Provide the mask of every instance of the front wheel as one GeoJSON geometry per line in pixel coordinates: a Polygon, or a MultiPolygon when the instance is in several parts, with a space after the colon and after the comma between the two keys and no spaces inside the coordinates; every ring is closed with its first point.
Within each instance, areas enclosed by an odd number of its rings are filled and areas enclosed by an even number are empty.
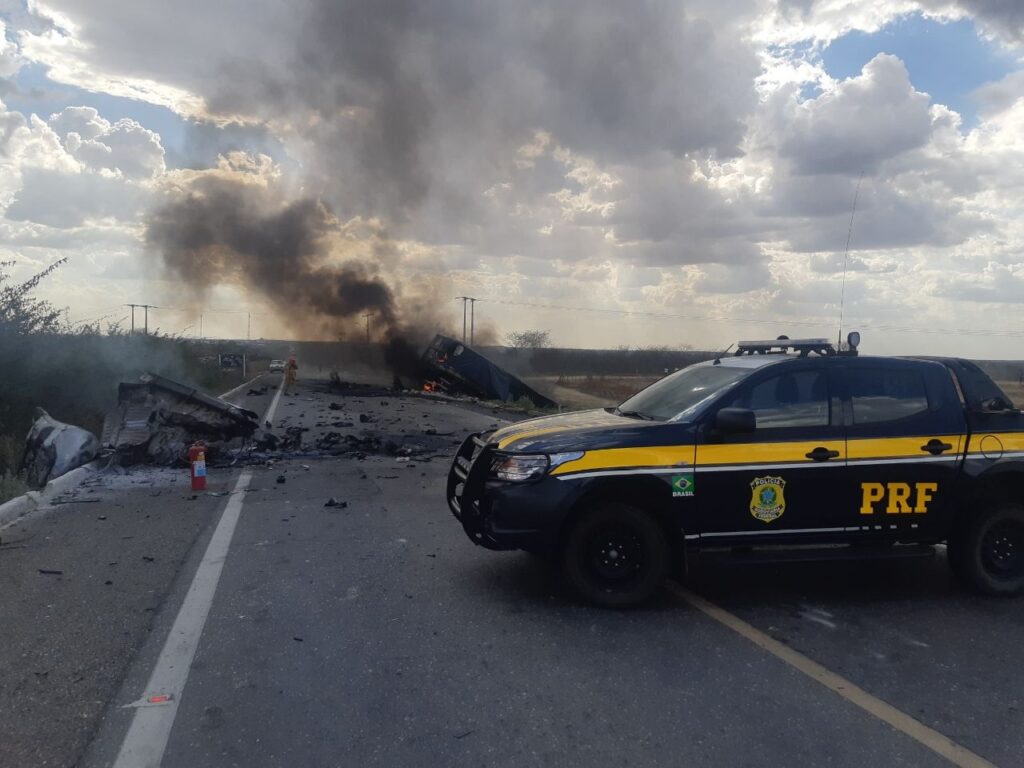
{"type": "Polygon", "coordinates": [[[1024,505],[1005,502],[994,504],[983,511],[964,528],[958,541],[949,543],[951,562],[955,572],[974,588],[983,593],[993,595],[1016,595],[1024,591],[1024,505]]]}
{"type": "Polygon", "coordinates": [[[586,514],[571,529],[563,555],[564,571],[571,584],[584,598],[602,607],[627,607],[639,604],[650,598],[668,576],[671,560],[666,536],[657,521],[645,510],[620,503],[605,503],[586,514]]]}

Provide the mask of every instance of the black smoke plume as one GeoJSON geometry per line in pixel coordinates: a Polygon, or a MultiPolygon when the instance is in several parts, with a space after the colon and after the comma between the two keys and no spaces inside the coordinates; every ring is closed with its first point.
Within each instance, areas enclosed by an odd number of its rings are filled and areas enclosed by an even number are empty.
{"type": "Polygon", "coordinates": [[[147,245],[158,252],[168,273],[181,280],[190,292],[202,294],[206,286],[229,282],[259,294],[272,304],[279,319],[297,333],[310,338],[336,338],[343,323],[371,312],[376,336],[390,338],[401,332],[393,291],[377,272],[378,265],[350,261],[339,263],[332,260],[332,236],[338,233],[338,223],[324,202],[309,198],[281,204],[261,186],[211,177],[183,196],[152,211],[146,226],[147,245]]]}

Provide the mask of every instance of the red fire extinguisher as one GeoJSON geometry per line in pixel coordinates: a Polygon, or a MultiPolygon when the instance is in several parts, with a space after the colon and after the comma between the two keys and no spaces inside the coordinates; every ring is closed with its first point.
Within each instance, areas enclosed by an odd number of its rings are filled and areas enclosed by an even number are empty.
{"type": "Polygon", "coordinates": [[[201,491],[206,489],[206,476],[205,443],[198,441],[189,448],[188,455],[191,471],[191,490],[196,491],[201,491]]]}

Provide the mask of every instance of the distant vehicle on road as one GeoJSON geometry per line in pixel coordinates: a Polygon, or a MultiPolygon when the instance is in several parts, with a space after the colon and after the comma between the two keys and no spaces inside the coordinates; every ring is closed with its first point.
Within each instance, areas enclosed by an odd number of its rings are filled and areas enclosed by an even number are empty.
{"type": "Polygon", "coordinates": [[[692,556],[723,555],[758,562],[932,555],[931,545],[946,542],[949,563],[955,574],[981,593],[1010,596],[1024,589],[1024,415],[978,366],[963,359],[858,357],[859,337],[851,333],[848,351],[837,351],[824,339],[741,342],[735,354],[687,367],[656,382],[617,407],[529,420],[465,439],[449,472],[447,502],[473,543],[492,549],[521,549],[557,557],[569,582],[588,600],[608,607],[633,605],[649,598],[671,572],[683,573],[692,556]]]}
{"type": "Polygon", "coordinates": [[[270,362],[268,369],[271,372],[284,372],[286,367],[285,361],[275,359],[270,362]]]}

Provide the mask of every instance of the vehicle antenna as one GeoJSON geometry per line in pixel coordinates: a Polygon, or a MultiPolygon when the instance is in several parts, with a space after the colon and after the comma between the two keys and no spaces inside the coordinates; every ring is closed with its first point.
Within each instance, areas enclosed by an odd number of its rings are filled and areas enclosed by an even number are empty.
{"type": "Polygon", "coordinates": [[[725,355],[733,346],[732,342],[728,347],[716,356],[714,360],[713,365],[721,365],[721,357],[725,355]]]}
{"type": "Polygon", "coordinates": [[[852,234],[852,231],[856,209],[859,196],[859,192],[864,175],[864,171],[861,171],[856,187],[853,202],[843,260],[843,270],[841,288],[841,294],[840,311],[837,344],[836,350],[842,349],[842,328],[844,311],[845,295],[845,286],[847,271],[848,256],[852,234]]]}

